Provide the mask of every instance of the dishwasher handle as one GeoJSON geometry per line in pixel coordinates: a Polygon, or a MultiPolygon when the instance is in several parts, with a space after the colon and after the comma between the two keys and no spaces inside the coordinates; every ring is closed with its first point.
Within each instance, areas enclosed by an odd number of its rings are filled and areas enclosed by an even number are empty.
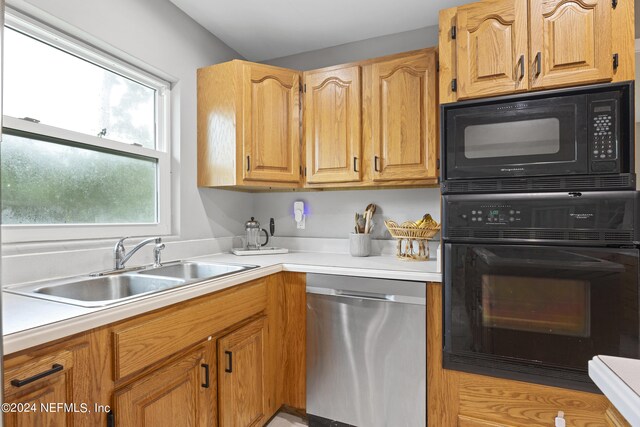
{"type": "Polygon", "coordinates": [[[319,287],[307,286],[306,291],[307,293],[332,296],[340,298],[345,298],[367,300],[382,302],[407,303],[411,304],[426,305],[426,298],[388,294],[384,294],[378,293],[336,289],[319,287]]]}
{"type": "Polygon", "coordinates": [[[363,292],[348,290],[350,291],[342,290],[333,290],[335,296],[349,298],[365,299],[387,301],[393,301],[393,295],[382,294],[378,293],[368,292],[363,292]]]}

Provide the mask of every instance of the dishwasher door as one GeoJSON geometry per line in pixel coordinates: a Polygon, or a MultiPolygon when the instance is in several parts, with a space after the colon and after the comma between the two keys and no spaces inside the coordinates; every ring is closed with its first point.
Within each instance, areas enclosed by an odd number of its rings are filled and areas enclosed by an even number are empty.
{"type": "Polygon", "coordinates": [[[426,283],[315,274],[307,274],[307,411],[311,425],[328,425],[328,420],[360,427],[413,427],[426,426],[426,283]]]}

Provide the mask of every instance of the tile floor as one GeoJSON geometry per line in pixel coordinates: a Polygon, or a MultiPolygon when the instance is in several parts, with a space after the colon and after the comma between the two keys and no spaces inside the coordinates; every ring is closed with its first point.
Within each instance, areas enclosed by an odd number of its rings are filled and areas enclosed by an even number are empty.
{"type": "Polygon", "coordinates": [[[300,418],[290,414],[281,412],[282,413],[277,414],[267,426],[268,427],[306,427],[307,423],[300,418]]]}

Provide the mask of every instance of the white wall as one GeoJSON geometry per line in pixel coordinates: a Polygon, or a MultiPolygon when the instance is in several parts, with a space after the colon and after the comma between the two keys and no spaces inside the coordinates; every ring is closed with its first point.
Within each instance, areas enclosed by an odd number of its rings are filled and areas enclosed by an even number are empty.
{"type": "MultiPolygon", "coordinates": [[[[392,219],[396,221],[418,220],[427,212],[440,222],[440,193],[438,188],[419,189],[363,190],[257,194],[254,196],[253,211],[264,227],[268,229],[269,218],[276,218],[276,237],[325,237],[346,238],[353,229],[355,212],[363,212],[368,203],[375,203],[380,209],[375,218],[376,226],[374,233],[374,238],[391,238],[383,224],[383,219],[392,219]],[[293,218],[293,203],[296,199],[307,202],[309,213],[305,230],[296,230],[293,218]]],[[[307,70],[433,46],[437,45],[438,30],[435,26],[351,43],[266,61],[270,64],[301,70],[307,70]]]]}
{"type": "Polygon", "coordinates": [[[378,37],[298,54],[264,61],[269,64],[300,70],[307,70],[372,58],[380,56],[438,45],[438,26],[431,26],[405,32],[378,37]]]}
{"type": "Polygon", "coordinates": [[[181,239],[193,239],[236,235],[242,231],[242,221],[237,213],[251,210],[251,198],[250,194],[196,188],[196,68],[241,57],[240,55],[211,34],[167,0],[8,0],[8,4],[46,21],[50,20],[43,12],[60,20],[52,22],[62,30],[73,34],[76,28],[96,38],[88,41],[102,47],[107,44],[124,53],[125,58],[135,63],[141,62],[174,80],[172,89],[172,178],[174,209],[173,216],[174,224],[173,233],[181,239]]]}
{"type": "Polygon", "coordinates": [[[384,226],[384,220],[391,219],[399,223],[408,220],[418,221],[425,213],[430,213],[439,223],[440,219],[440,193],[438,188],[422,188],[418,189],[357,190],[342,191],[261,193],[254,195],[254,211],[263,228],[268,230],[269,220],[272,216],[275,220],[276,228],[275,237],[312,237],[345,238],[354,230],[356,212],[363,213],[369,203],[376,203],[377,209],[373,219],[374,223],[373,238],[391,238],[384,226]],[[297,229],[293,216],[293,201],[304,201],[307,214],[305,229],[297,229]]]}

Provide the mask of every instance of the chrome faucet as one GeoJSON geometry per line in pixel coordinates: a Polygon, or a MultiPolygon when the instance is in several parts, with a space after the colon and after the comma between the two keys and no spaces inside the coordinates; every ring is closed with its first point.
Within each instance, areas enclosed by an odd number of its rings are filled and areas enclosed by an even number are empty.
{"type": "Polygon", "coordinates": [[[161,252],[165,247],[160,237],[149,238],[142,241],[127,253],[124,246],[124,241],[129,237],[124,237],[117,242],[114,248],[114,270],[121,270],[125,268],[125,263],[130,259],[132,255],[145,245],[149,243],[155,242],[155,246],[153,250],[154,258],[154,267],[161,267],[161,252]]]}

